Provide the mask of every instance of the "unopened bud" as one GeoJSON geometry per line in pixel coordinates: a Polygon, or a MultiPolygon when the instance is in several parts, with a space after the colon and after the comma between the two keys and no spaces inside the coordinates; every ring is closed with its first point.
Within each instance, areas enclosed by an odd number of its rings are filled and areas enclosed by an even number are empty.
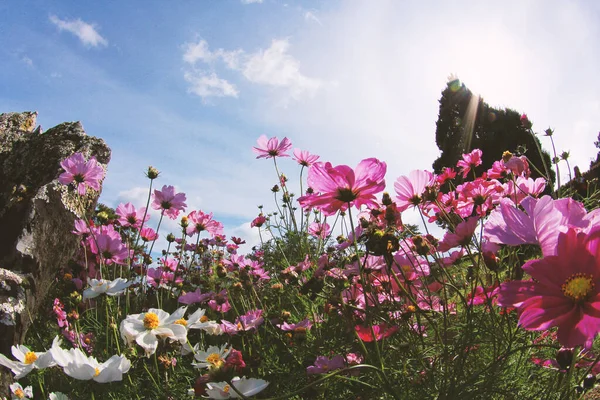
{"type": "Polygon", "coordinates": [[[155,168],[151,166],[149,166],[145,176],[152,180],[156,179],[159,175],[160,174],[158,170],[155,168]]]}

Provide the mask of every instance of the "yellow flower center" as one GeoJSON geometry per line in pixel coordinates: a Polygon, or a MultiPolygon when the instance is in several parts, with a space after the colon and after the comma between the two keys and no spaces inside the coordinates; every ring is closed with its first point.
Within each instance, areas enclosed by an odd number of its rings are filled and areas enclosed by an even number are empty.
{"type": "Polygon", "coordinates": [[[22,389],[19,388],[15,390],[14,395],[20,399],[25,398],[25,395],[22,389]]]}
{"type": "Polygon", "coordinates": [[[25,364],[30,364],[36,361],[38,357],[37,356],[35,353],[30,351],[25,354],[25,364]]]}
{"type": "Polygon", "coordinates": [[[155,329],[159,326],[159,319],[158,317],[155,313],[149,312],[147,313],[146,313],[143,320],[144,326],[145,328],[150,330],[155,329]]]}
{"type": "Polygon", "coordinates": [[[223,389],[224,394],[225,393],[229,393],[230,389],[230,386],[229,385],[225,385],[223,389]]]}
{"type": "Polygon", "coordinates": [[[237,324],[237,328],[238,330],[243,329],[243,327],[241,323],[242,322],[238,322],[237,324]]]}
{"type": "Polygon", "coordinates": [[[219,354],[215,353],[213,353],[208,356],[207,355],[206,361],[211,364],[217,367],[221,365],[223,362],[219,354]]]}
{"type": "Polygon", "coordinates": [[[562,291],[565,296],[570,298],[576,302],[582,302],[586,300],[595,289],[595,285],[592,274],[588,275],[583,273],[577,273],[570,276],[561,287],[562,291]]]}
{"type": "Polygon", "coordinates": [[[99,368],[95,368],[95,372],[94,376],[96,377],[100,374],[101,370],[100,372],[99,368]]]}
{"type": "Polygon", "coordinates": [[[183,318],[177,320],[173,323],[185,326],[187,326],[187,321],[183,318]]]}
{"type": "Polygon", "coordinates": [[[200,318],[200,322],[204,323],[208,321],[210,319],[205,315],[204,315],[200,318]]]}

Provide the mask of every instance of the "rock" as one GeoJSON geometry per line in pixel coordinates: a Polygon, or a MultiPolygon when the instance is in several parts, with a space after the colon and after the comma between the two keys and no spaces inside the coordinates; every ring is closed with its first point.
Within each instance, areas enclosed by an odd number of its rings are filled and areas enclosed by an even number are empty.
{"type": "MultiPolygon", "coordinates": [[[[10,348],[13,344],[22,343],[29,327],[44,303],[57,274],[74,256],[78,248],[78,240],[71,232],[74,228],[74,220],[93,211],[100,193],[90,189],[81,200],[72,189],[60,184],[57,179],[61,172],[60,162],[76,152],[81,152],[87,157],[94,155],[104,168],[110,160],[111,151],[102,139],[87,136],[80,122],[63,123],[44,132],[36,124],[37,112],[0,114],[0,352],[11,358],[10,348]]],[[[0,366],[0,397],[9,393],[3,393],[11,373],[5,368],[0,366]]]]}

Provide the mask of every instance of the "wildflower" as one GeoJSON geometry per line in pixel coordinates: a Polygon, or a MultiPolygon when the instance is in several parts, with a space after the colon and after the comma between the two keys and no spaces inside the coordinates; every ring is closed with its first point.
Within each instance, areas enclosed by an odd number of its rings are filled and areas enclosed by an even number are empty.
{"type": "Polygon", "coordinates": [[[319,238],[324,239],[331,233],[331,229],[329,224],[325,223],[318,222],[314,222],[309,225],[308,229],[308,233],[314,236],[319,238]]]}
{"type": "Polygon", "coordinates": [[[31,386],[26,386],[28,387],[24,388],[18,383],[16,382],[10,385],[10,389],[12,393],[12,400],[16,399],[33,398],[33,391],[31,386]]]}
{"type": "Polygon", "coordinates": [[[282,330],[285,331],[295,331],[299,329],[302,329],[303,331],[310,330],[312,326],[312,325],[311,321],[307,318],[295,324],[288,324],[286,321],[285,323],[276,325],[278,327],[282,330]]]}
{"type": "Polygon", "coordinates": [[[430,171],[416,170],[412,170],[408,176],[402,176],[397,179],[394,185],[397,196],[397,205],[398,211],[402,212],[412,206],[417,206],[422,203],[422,196],[426,188],[432,186],[435,182],[435,177],[430,171]]]}
{"type": "Polygon", "coordinates": [[[93,380],[100,383],[105,383],[117,381],[121,381],[123,374],[129,371],[131,363],[124,355],[119,356],[114,355],[105,362],[100,364],[94,357],[88,357],[78,348],[67,350],[60,348],[61,340],[56,337],[50,351],[57,364],[62,367],[65,374],[75,379],[82,380],[93,380]]]}
{"type": "Polygon", "coordinates": [[[436,179],[437,183],[441,185],[444,184],[449,181],[453,180],[456,176],[456,172],[453,168],[449,168],[448,167],[444,168],[441,174],[436,177],[436,179]]]}
{"type": "Polygon", "coordinates": [[[159,175],[160,173],[155,167],[149,166],[145,174],[148,179],[152,180],[156,179],[159,175]]]}
{"type": "Polygon", "coordinates": [[[266,222],[266,218],[262,213],[254,219],[250,224],[251,227],[256,227],[260,228],[266,222]]]}
{"type": "Polygon", "coordinates": [[[471,241],[474,233],[479,221],[479,217],[470,217],[457,225],[454,232],[447,231],[444,236],[438,247],[438,251],[445,252],[454,247],[461,246],[467,246],[471,241]]]}
{"type": "Polygon", "coordinates": [[[86,187],[89,187],[97,191],[100,191],[100,182],[104,177],[104,170],[93,156],[86,162],[82,153],[76,153],[59,163],[65,172],[60,175],[58,179],[61,184],[67,185],[74,182],[78,192],[81,195],[85,195],[86,187]]]}
{"type": "Polygon", "coordinates": [[[154,190],[152,208],[156,210],[160,210],[171,219],[176,219],[180,212],[184,210],[187,205],[185,202],[187,196],[183,193],[175,193],[175,188],[172,186],[163,185],[162,190],[154,190]]]}
{"type": "Polygon", "coordinates": [[[295,149],[293,153],[294,155],[293,159],[298,162],[298,164],[304,167],[309,167],[315,163],[320,157],[321,156],[311,154],[307,151],[299,150],[300,149],[295,149]]]}
{"type": "Polygon", "coordinates": [[[213,219],[213,213],[206,214],[201,211],[192,211],[188,216],[191,223],[187,228],[186,232],[188,236],[192,236],[196,233],[200,234],[202,231],[206,231],[213,236],[223,233],[223,224],[213,219]]]}
{"type": "Polygon", "coordinates": [[[119,235],[115,235],[111,232],[109,232],[96,234],[94,239],[90,240],[90,248],[93,253],[99,255],[107,265],[116,264],[126,264],[126,260],[130,257],[131,252],[123,243],[119,235]]]}
{"type": "Polygon", "coordinates": [[[42,369],[54,366],[55,363],[49,351],[45,352],[34,352],[24,345],[11,346],[12,356],[19,361],[14,361],[7,358],[7,357],[0,353],[0,364],[10,369],[13,374],[15,374],[15,379],[18,380],[30,373],[34,369],[42,369]]]}
{"type": "Polygon", "coordinates": [[[277,137],[267,138],[267,135],[261,135],[257,141],[258,147],[253,147],[253,151],[258,154],[257,158],[289,157],[290,156],[284,152],[288,151],[292,146],[292,144],[286,136],[280,143],[277,137]]]}
{"type": "Polygon", "coordinates": [[[386,163],[373,158],[361,160],[355,170],[346,165],[341,165],[334,167],[329,163],[316,163],[310,167],[307,180],[310,187],[314,190],[313,194],[303,196],[298,199],[303,208],[311,207],[319,209],[326,215],[331,215],[339,211],[344,211],[353,206],[359,208],[363,205],[378,207],[374,196],[385,189],[385,182],[384,178],[387,168],[386,163]]]}
{"type": "Polygon", "coordinates": [[[124,278],[118,278],[112,281],[101,279],[89,279],[89,283],[90,287],[84,290],[83,295],[83,299],[88,299],[97,297],[101,294],[105,293],[110,296],[116,296],[124,293],[124,291],[134,282],[125,280],[124,278]]]}
{"type": "Polygon", "coordinates": [[[153,241],[157,239],[158,235],[152,228],[148,227],[145,227],[141,229],[140,234],[142,241],[147,242],[153,241]]]}
{"type": "Polygon", "coordinates": [[[138,210],[136,210],[132,203],[121,204],[116,208],[116,213],[118,217],[118,222],[124,227],[130,227],[138,229],[151,217],[145,213],[147,208],[143,207],[138,210]]]}
{"type": "MultiPolygon", "coordinates": [[[[264,390],[270,383],[261,379],[240,377],[234,377],[231,381],[232,385],[243,395],[246,397],[252,396],[264,390]]],[[[207,388],[206,393],[209,399],[220,399],[239,398],[239,395],[232,389],[228,383],[224,382],[214,383],[216,382],[206,383],[207,388]]]]}
{"type": "Polygon", "coordinates": [[[60,392],[53,392],[49,394],[49,400],[69,400],[69,398],[64,394],[60,392]]]}
{"type": "Polygon", "coordinates": [[[199,350],[199,344],[194,345],[194,357],[196,361],[191,364],[196,368],[201,368],[218,369],[225,364],[225,360],[232,349],[225,345],[221,347],[214,346],[210,346],[205,350],[199,350]]]}
{"type": "Polygon", "coordinates": [[[158,338],[164,339],[168,339],[185,343],[187,339],[187,330],[185,326],[176,323],[176,321],[182,318],[186,311],[187,307],[181,307],[171,315],[163,310],[151,308],[145,313],[130,315],[120,323],[120,330],[122,338],[129,344],[134,341],[144,349],[148,357],[156,351],[158,344],[158,338]]]}
{"type": "Polygon", "coordinates": [[[178,302],[184,304],[190,305],[191,304],[204,302],[205,301],[212,297],[213,294],[211,293],[202,294],[200,288],[197,288],[194,292],[190,292],[183,294],[178,298],[178,302]]]}
{"type": "Polygon", "coordinates": [[[461,155],[463,159],[458,161],[456,166],[461,169],[462,175],[464,179],[472,169],[482,164],[482,151],[479,149],[475,149],[470,153],[461,155]]]}
{"type": "Polygon", "coordinates": [[[532,124],[530,120],[528,118],[527,114],[522,114],[520,118],[521,125],[526,129],[530,129],[532,128],[532,124]]]}
{"type": "Polygon", "coordinates": [[[337,355],[330,359],[324,356],[318,356],[315,361],[314,365],[307,367],[307,374],[318,374],[327,373],[335,370],[344,368],[345,364],[345,360],[343,356],[337,355]]]}
{"type": "Polygon", "coordinates": [[[566,233],[559,233],[555,254],[539,259],[530,260],[521,268],[532,277],[532,281],[515,281],[504,283],[500,286],[498,304],[503,307],[514,306],[519,310],[519,324],[527,330],[546,330],[552,327],[558,327],[558,340],[563,346],[572,347],[583,345],[589,348],[600,329],[600,317],[598,313],[600,306],[600,244],[598,240],[600,230],[596,229],[588,235],[570,228],[566,233]]]}
{"type": "Polygon", "coordinates": [[[356,325],[355,329],[358,335],[363,342],[367,342],[378,341],[388,337],[395,333],[399,328],[396,326],[388,326],[385,322],[378,325],[368,326],[356,325]]]}

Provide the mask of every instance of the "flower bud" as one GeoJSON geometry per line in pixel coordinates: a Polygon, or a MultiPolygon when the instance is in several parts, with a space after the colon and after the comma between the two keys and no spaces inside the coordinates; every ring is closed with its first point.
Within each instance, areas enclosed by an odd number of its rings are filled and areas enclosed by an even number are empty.
{"type": "Polygon", "coordinates": [[[155,168],[151,166],[149,166],[147,170],[145,176],[152,180],[156,179],[159,175],[160,174],[158,170],[155,168]]]}
{"type": "Polygon", "coordinates": [[[574,353],[572,348],[567,348],[563,347],[557,351],[556,356],[556,360],[558,364],[561,369],[566,370],[570,367],[573,361],[574,353]]]}
{"type": "Polygon", "coordinates": [[[173,243],[175,240],[175,236],[171,233],[169,233],[166,238],[169,243],[173,243]]]}

